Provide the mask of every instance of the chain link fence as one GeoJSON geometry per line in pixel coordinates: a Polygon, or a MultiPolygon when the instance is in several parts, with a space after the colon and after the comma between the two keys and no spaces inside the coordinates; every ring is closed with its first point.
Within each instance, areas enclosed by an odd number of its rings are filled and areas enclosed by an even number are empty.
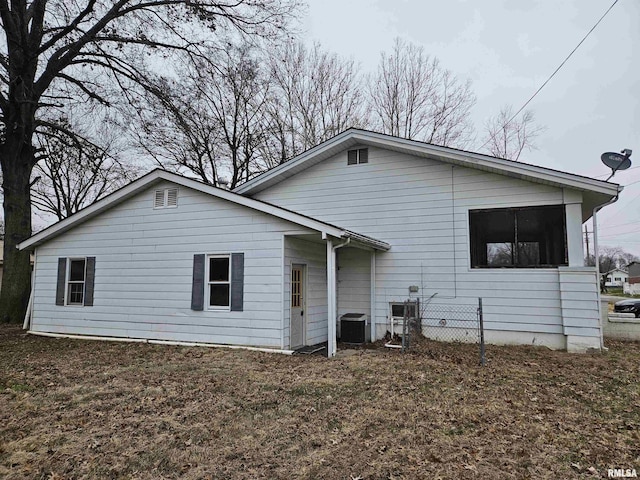
{"type": "Polygon", "coordinates": [[[461,305],[424,302],[421,309],[421,331],[426,338],[437,341],[467,343],[477,343],[479,347],[479,362],[483,367],[486,363],[484,337],[484,324],[482,304],[482,299],[479,297],[477,305],[461,305]]]}
{"type": "Polygon", "coordinates": [[[479,344],[479,362],[483,367],[486,362],[484,336],[484,324],[482,304],[482,298],[478,299],[477,305],[468,305],[432,303],[433,296],[425,300],[414,299],[392,304],[391,309],[389,340],[384,346],[401,349],[405,353],[418,334],[430,340],[452,343],[479,344]]]}

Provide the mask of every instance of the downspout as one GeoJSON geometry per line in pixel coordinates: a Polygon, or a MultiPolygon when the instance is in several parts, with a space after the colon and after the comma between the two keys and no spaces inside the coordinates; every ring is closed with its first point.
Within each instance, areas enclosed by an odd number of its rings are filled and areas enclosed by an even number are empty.
{"type": "Polygon", "coordinates": [[[36,273],[37,251],[37,247],[34,251],[34,258],[33,267],[31,273],[31,289],[28,302],[27,308],[24,319],[23,326],[23,330],[30,330],[33,313],[33,309],[35,290],[35,277],[36,273]]]}
{"type": "Polygon", "coordinates": [[[603,327],[602,323],[601,304],[601,282],[599,266],[598,237],[597,216],[597,212],[603,208],[616,202],[619,198],[620,189],[615,196],[612,200],[598,206],[594,207],[592,215],[593,222],[594,256],[596,272],[597,286],[597,307],[600,330],[600,345],[601,349],[604,349],[603,327]]]}
{"type": "Polygon", "coordinates": [[[352,239],[348,238],[343,243],[336,245],[331,245],[331,256],[326,260],[332,264],[327,265],[327,271],[332,273],[331,274],[328,279],[328,288],[331,293],[329,296],[328,315],[328,341],[327,356],[330,358],[336,355],[336,337],[337,305],[337,273],[336,250],[350,244],[351,240],[352,239]]]}

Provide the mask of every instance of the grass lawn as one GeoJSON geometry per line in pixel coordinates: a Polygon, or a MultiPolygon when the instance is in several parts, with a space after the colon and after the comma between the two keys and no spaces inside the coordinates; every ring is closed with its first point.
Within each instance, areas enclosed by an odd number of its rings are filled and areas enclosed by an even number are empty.
{"type": "Polygon", "coordinates": [[[478,368],[476,347],[423,341],[409,354],[379,349],[358,350],[333,360],[314,356],[289,356],[242,351],[55,339],[26,335],[16,327],[0,327],[0,478],[26,478],[188,478],[378,479],[541,478],[606,478],[608,468],[640,468],[640,343],[609,342],[608,353],[579,355],[531,347],[488,347],[488,367],[478,368]]]}

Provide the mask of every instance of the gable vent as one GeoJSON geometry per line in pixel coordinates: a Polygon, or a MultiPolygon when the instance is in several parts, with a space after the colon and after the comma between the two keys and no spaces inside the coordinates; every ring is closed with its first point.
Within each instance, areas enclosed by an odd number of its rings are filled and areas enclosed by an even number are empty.
{"type": "Polygon", "coordinates": [[[154,209],[169,208],[177,207],[178,189],[176,188],[169,188],[167,189],[155,190],[154,195],[154,209]]]}
{"type": "Polygon", "coordinates": [[[155,191],[154,204],[154,208],[160,208],[164,207],[164,190],[157,190],[155,191]]]}
{"type": "Polygon", "coordinates": [[[166,206],[169,207],[176,207],[177,205],[178,189],[176,188],[172,188],[167,190],[167,201],[166,206]]]}
{"type": "Polygon", "coordinates": [[[368,148],[362,148],[360,149],[349,150],[347,153],[347,165],[352,165],[363,164],[368,163],[368,148]]]}

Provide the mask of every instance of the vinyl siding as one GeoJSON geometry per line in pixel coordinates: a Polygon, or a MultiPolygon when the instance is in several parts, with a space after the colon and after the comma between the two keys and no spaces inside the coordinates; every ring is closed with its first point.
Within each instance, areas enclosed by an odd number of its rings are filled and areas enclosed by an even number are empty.
{"type": "Polygon", "coordinates": [[[283,232],[301,228],[286,221],[183,187],[179,187],[178,208],[153,210],[153,191],[171,186],[167,182],[155,186],[44,244],[37,251],[37,279],[35,290],[32,330],[46,332],[262,346],[280,347],[282,342],[282,244],[283,232]],[[193,254],[227,254],[235,252],[244,253],[244,312],[190,310],[193,260],[193,254]],[[94,307],[55,306],[57,257],[73,257],[96,256],[94,307]]]}
{"type": "MultiPolygon", "coordinates": [[[[255,195],[259,199],[391,243],[391,250],[377,254],[375,313],[379,337],[388,326],[389,302],[404,301],[409,295],[408,286],[415,285],[422,287],[419,295],[424,298],[436,293],[435,302],[475,305],[479,296],[483,298],[486,329],[562,334],[564,318],[572,308],[561,305],[559,269],[474,269],[470,268],[469,239],[469,209],[564,204],[565,193],[562,189],[462,167],[456,167],[436,161],[369,147],[369,164],[348,165],[345,151],[255,195]]],[[[585,284],[574,293],[590,300],[592,286],[585,284]]],[[[581,219],[568,218],[573,231],[581,219]]],[[[592,336],[590,328],[582,332],[592,336]]],[[[582,249],[581,244],[568,247],[582,249]]]]}
{"type": "Polygon", "coordinates": [[[338,268],[337,275],[338,318],[342,315],[348,313],[363,313],[370,317],[371,309],[371,283],[370,279],[371,267],[370,252],[360,249],[359,248],[341,248],[337,250],[337,264],[338,268]]]}
{"type": "Polygon", "coordinates": [[[313,345],[327,341],[328,328],[327,319],[327,281],[326,258],[326,246],[324,242],[319,243],[303,239],[286,236],[285,241],[284,296],[284,344],[287,349],[290,345],[290,316],[291,294],[291,270],[292,264],[306,264],[305,306],[304,317],[306,324],[305,345],[313,345]]]}

